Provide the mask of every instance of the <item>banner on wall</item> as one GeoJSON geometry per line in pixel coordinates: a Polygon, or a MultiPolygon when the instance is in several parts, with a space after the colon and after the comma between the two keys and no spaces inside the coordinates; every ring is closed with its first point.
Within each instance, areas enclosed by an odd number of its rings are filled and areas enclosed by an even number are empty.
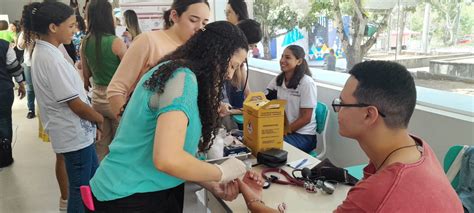
{"type": "Polygon", "coordinates": [[[120,7],[122,14],[127,10],[133,10],[136,12],[141,30],[144,32],[158,30],[163,28],[163,21],[164,23],[163,16],[164,12],[171,7],[171,3],[167,3],[145,2],[141,2],[139,3],[120,3],[120,7]]]}

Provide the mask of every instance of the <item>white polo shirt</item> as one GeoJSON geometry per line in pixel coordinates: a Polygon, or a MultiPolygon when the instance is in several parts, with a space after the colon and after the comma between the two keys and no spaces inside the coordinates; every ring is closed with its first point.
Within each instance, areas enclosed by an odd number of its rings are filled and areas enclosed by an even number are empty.
{"type": "Polygon", "coordinates": [[[57,153],[63,153],[80,150],[92,144],[94,141],[96,130],[95,126],[89,121],[82,119],[73,112],[69,107],[67,102],[79,97],[84,102],[90,105],[79,74],[75,69],[64,57],[60,50],[49,42],[37,40],[32,56],[32,78],[36,96],[41,112],[40,117],[46,131],[50,137],[53,149],[57,153]]]}
{"type": "MultiPolygon", "coordinates": [[[[286,87],[284,82],[281,86],[277,86],[276,77],[272,79],[266,89],[273,90],[277,90],[277,98],[287,100],[287,105],[285,109],[285,112],[289,122],[291,123],[298,119],[300,112],[300,108],[315,108],[317,104],[317,89],[315,81],[308,75],[304,75],[296,89],[290,89],[286,87]]],[[[310,122],[295,132],[300,134],[311,135],[316,135],[316,122],[314,109],[313,111],[310,122]]]]}

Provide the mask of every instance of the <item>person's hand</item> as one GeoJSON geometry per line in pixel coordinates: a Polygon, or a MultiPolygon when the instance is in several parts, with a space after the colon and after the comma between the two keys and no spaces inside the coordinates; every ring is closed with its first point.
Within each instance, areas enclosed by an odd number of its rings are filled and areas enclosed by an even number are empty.
{"type": "Polygon", "coordinates": [[[225,184],[220,184],[216,182],[214,182],[209,190],[215,195],[221,199],[225,200],[226,201],[232,201],[236,199],[238,197],[239,193],[239,185],[237,181],[232,181],[225,184]]]}
{"type": "Polygon", "coordinates": [[[23,99],[25,97],[26,93],[25,87],[23,82],[21,83],[19,83],[18,94],[18,96],[21,98],[19,99],[23,99]]]}
{"type": "Polygon", "coordinates": [[[88,79],[84,79],[84,87],[85,91],[89,92],[89,88],[91,87],[90,80],[88,79]]]}
{"type": "Polygon", "coordinates": [[[122,36],[127,38],[129,40],[127,41],[132,41],[132,36],[128,31],[124,31],[124,34],[123,32],[122,36]]]}
{"type": "Polygon", "coordinates": [[[252,171],[248,171],[245,175],[242,180],[236,180],[239,184],[239,189],[243,196],[246,202],[248,202],[252,200],[261,200],[262,196],[262,192],[263,188],[264,180],[262,176],[252,171]]]}
{"type": "Polygon", "coordinates": [[[232,105],[231,107],[231,105],[227,103],[221,102],[219,108],[219,115],[220,117],[224,117],[231,114],[232,105]]]}
{"type": "Polygon", "coordinates": [[[102,139],[102,131],[100,127],[99,126],[98,124],[96,127],[96,141],[98,141],[102,139]]]}
{"type": "Polygon", "coordinates": [[[96,129],[96,141],[98,141],[102,139],[102,130],[103,126],[104,118],[103,116],[100,116],[98,121],[96,123],[95,121],[96,129]]]}
{"type": "Polygon", "coordinates": [[[233,157],[228,159],[221,164],[219,165],[216,164],[217,168],[218,167],[221,172],[221,178],[219,182],[220,183],[227,183],[238,178],[243,177],[246,172],[246,165],[240,160],[233,157]]]}
{"type": "Polygon", "coordinates": [[[81,70],[82,70],[82,63],[80,61],[76,61],[75,65],[76,69],[81,70]]]}

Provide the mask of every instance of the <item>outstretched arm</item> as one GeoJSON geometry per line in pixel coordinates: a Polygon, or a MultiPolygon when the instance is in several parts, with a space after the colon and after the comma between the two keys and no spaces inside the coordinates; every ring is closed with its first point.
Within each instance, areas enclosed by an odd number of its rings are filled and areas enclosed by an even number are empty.
{"type": "Polygon", "coordinates": [[[275,209],[269,207],[264,204],[262,200],[262,194],[263,178],[258,174],[249,170],[242,180],[238,180],[240,192],[241,192],[243,196],[247,206],[250,212],[255,213],[279,213],[279,211],[275,209]]]}

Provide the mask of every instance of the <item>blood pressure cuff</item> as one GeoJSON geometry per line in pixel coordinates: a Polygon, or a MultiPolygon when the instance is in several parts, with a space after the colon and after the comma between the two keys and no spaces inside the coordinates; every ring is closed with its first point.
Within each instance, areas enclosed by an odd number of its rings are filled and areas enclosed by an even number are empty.
{"type": "Polygon", "coordinates": [[[265,95],[268,100],[272,100],[277,99],[277,90],[271,90],[267,88],[264,92],[265,95]]]}
{"type": "Polygon", "coordinates": [[[309,178],[312,179],[321,179],[329,181],[333,181],[344,184],[354,186],[359,180],[351,175],[350,175],[346,169],[338,167],[331,163],[329,159],[325,159],[311,169],[311,174],[309,178]]]}
{"type": "Polygon", "coordinates": [[[257,161],[259,164],[263,164],[269,167],[276,168],[274,167],[279,167],[285,165],[287,161],[287,156],[288,152],[280,149],[273,148],[268,150],[260,152],[257,155],[257,161]]]}

